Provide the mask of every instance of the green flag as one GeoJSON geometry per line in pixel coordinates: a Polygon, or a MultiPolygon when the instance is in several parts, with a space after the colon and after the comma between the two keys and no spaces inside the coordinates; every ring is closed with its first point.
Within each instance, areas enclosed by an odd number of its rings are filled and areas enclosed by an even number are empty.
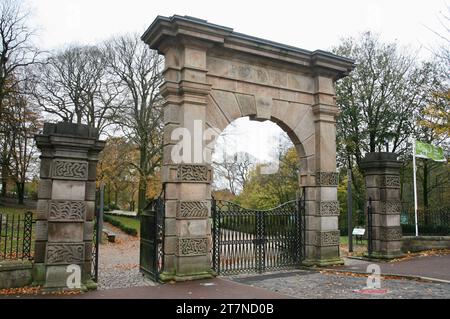
{"type": "Polygon", "coordinates": [[[425,143],[418,141],[416,141],[415,148],[415,153],[416,157],[424,158],[434,160],[432,161],[444,162],[446,161],[443,150],[441,147],[437,147],[430,144],[425,143]]]}

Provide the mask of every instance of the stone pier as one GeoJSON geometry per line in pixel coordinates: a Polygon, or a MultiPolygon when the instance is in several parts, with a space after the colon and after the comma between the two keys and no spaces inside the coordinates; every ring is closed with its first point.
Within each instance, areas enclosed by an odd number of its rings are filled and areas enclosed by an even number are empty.
{"type": "Polygon", "coordinates": [[[400,190],[400,180],[399,171],[401,164],[397,159],[396,153],[377,152],[375,153],[368,153],[361,164],[361,167],[364,171],[366,187],[366,199],[372,201],[372,237],[373,251],[371,257],[389,259],[401,256],[402,241],[402,232],[400,222],[401,207],[400,190]]]}
{"type": "Polygon", "coordinates": [[[88,287],[94,283],[90,280],[92,257],[92,247],[94,220],[96,180],[96,167],[99,152],[103,149],[105,142],[98,140],[98,134],[97,130],[86,125],[79,125],[71,123],[59,123],[55,124],[45,123],[43,133],[35,136],[36,143],[41,152],[40,180],[38,190],[38,205],[37,212],[34,277],[37,284],[42,284],[44,288],[51,289],[67,288],[67,280],[73,271],[68,271],[68,265],[80,265],[82,288],[88,287]]]}

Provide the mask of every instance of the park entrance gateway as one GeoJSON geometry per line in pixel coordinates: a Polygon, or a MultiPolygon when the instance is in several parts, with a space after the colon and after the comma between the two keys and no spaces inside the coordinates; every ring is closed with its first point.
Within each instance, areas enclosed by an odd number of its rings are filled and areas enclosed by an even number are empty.
{"type": "MultiPolygon", "coordinates": [[[[246,251],[264,252],[268,245],[281,254],[282,251],[304,249],[301,257],[305,265],[324,265],[341,263],[339,256],[338,204],[337,195],[338,175],[336,171],[336,135],[335,118],[339,111],[335,104],[334,82],[348,74],[355,67],[352,60],[321,51],[312,52],[237,33],[233,29],[212,24],[204,20],[183,16],[162,17],[158,16],[141,38],[165,57],[164,82],[160,89],[164,99],[164,140],[162,177],[164,185],[163,257],[160,280],[187,280],[212,277],[213,273],[212,266],[221,268],[217,260],[217,249],[232,252],[238,248],[238,242],[222,242],[213,248],[213,230],[213,213],[223,219],[221,226],[214,228],[237,235],[250,237],[246,251]],[[239,213],[231,218],[231,211],[218,209],[219,205],[211,197],[212,174],[210,153],[214,150],[214,143],[198,131],[204,132],[210,129],[220,133],[230,123],[236,119],[247,116],[251,119],[261,121],[270,120],[279,125],[289,136],[296,148],[300,163],[299,184],[304,190],[304,237],[286,215],[276,216],[277,210],[272,211],[272,217],[281,224],[279,238],[288,238],[292,246],[283,247],[287,243],[268,240],[276,233],[265,233],[258,229],[266,222],[262,212],[246,212],[239,208],[239,213]],[[172,156],[180,141],[172,138],[177,129],[187,130],[191,139],[188,152],[195,155],[199,144],[206,155],[180,160],[172,156]],[[229,228],[232,218],[245,218],[254,219],[255,231],[252,235],[229,228]]],[[[267,260],[256,256],[252,262],[261,263],[267,260]]],[[[260,272],[261,265],[249,267],[260,272]]],[[[294,254],[294,262],[298,262],[299,255],[294,254]]]]}
{"type": "MultiPolygon", "coordinates": [[[[321,51],[308,51],[236,33],[231,29],[188,17],[174,16],[170,18],[158,17],[141,38],[151,47],[165,56],[164,82],[160,89],[164,102],[164,141],[162,170],[163,196],[159,203],[148,207],[149,212],[144,214],[141,258],[141,269],[155,278],[178,281],[212,277],[215,273],[213,269],[227,273],[233,267],[259,272],[272,267],[295,266],[301,261],[305,265],[325,265],[343,263],[339,256],[339,244],[336,157],[336,135],[335,118],[339,111],[335,104],[334,82],[348,74],[354,66],[354,61],[321,51]],[[229,207],[211,199],[212,172],[210,155],[214,148],[214,141],[209,140],[207,134],[197,134],[209,130],[221,133],[229,123],[241,117],[260,121],[271,120],[287,133],[296,148],[300,164],[299,185],[302,189],[302,199],[267,212],[245,210],[237,206],[229,207]],[[188,151],[197,155],[199,144],[206,155],[179,162],[173,155],[180,142],[171,137],[177,129],[187,131],[191,138],[188,151]],[[247,218],[251,229],[232,228],[247,218]],[[234,252],[239,250],[248,258],[242,258],[234,252]],[[213,241],[212,228],[217,239],[213,241]],[[242,237],[236,242],[232,237],[242,237]]],[[[95,186],[98,155],[105,143],[99,140],[97,131],[85,125],[70,123],[46,124],[41,134],[36,136],[36,143],[41,152],[41,163],[36,228],[35,261],[36,282],[49,289],[67,288],[68,266],[75,265],[81,272],[82,286],[92,285],[93,237],[95,222],[95,186]]]]}

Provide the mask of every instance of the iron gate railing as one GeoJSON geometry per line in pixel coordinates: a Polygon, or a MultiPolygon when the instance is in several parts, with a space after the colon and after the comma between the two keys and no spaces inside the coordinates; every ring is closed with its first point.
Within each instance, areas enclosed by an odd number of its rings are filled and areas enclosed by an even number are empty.
{"type": "Polygon", "coordinates": [[[305,204],[304,197],[297,200],[290,201],[270,210],[257,210],[247,209],[231,202],[212,199],[213,237],[213,269],[219,274],[236,274],[246,272],[256,272],[261,273],[265,271],[295,268],[301,265],[305,255],[305,204]]]}
{"type": "Polygon", "coordinates": [[[91,264],[91,278],[94,282],[98,282],[98,269],[99,249],[100,238],[102,235],[102,231],[99,230],[100,226],[101,223],[99,221],[100,211],[96,206],[95,211],[95,217],[93,233],[92,257],[91,264]]]}
{"type": "Polygon", "coordinates": [[[140,215],[140,271],[154,281],[159,281],[159,276],[163,269],[164,255],[163,256],[164,246],[164,223],[165,213],[164,211],[165,207],[163,195],[150,202],[140,215]]]}
{"type": "Polygon", "coordinates": [[[23,260],[27,259],[29,260],[33,259],[33,246],[34,242],[33,235],[33,225],[35,222],[32,212],[26,212],[22,214],[4,214],[0,213],[0,260],[15,260],[19,259],[23,260]]]}

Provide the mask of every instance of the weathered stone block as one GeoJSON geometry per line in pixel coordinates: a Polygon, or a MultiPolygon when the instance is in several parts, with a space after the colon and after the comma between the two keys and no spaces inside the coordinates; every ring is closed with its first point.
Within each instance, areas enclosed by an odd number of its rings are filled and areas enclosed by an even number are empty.
{"type": "Polygon", "coordinates": [[[85,195],[86,183],[83,181],[74,181],[58,180],[54,180],[53,183],[51,199],[56,200],[78,200],[82,201],[85,199],[85,195]]]}
{"type": "Polygon", "coordinates": [[[46,241],[48,238],[48,222],[43,220],[37,220],[35,225],[35,239],[38,241],[46,241]]]}
{"type": "Polygon", "coordinates": [[[188,256],[207,255],[207,237],[178,237],[176,253],[177,256],[188,256]]]}
{"type": "Polygon", "coordinates": [[[209,202],[207,201],[179,201],[178,204],[177,218],[180,219],[190,219],[203,218],[207,218],[209,214],[209,202]]]}
{"type": "Polygon", "coordinates": [[[84,243],[47,243],[47,250],[46,257],[47,265],[54,264],[69,264],[80,263],[84,262],[85,257],[84,252],[84,243]]]}
{"type": "Polygon", "coordinates": [[[84,224],[83,239],[86,241],[92,241],[93,235],[94,223],[93,221],[87,222],[87,220],[84,224]]]}
{"type": "Polygon", "coordinates": [[[319,246],[323,247],[328,246],[337,246],[339,245],[340,233],[337,229],[332,231],[324,231],[316,232],[316,245],[319,246]]]}
{"type": "Polygon", "coordinates": [[[96,188],[96,184],[95,181],[87,181],[85,187],[85,197],[82,199],[85,199],[87,201],[95,201],[96,188]]]}
{"type": "Polygon", "coordinates": [[[207,226],[207,222],[206,218],[201,220],[181,220],[177,221],[177,230],[178,236],[186,237],[193,236],[205,236],[207,231],[206,226],[207,226]]]}
{"type": "Polygon", "coordinates": [[[93,201],[86,201],[86,221],[90,221],[94,220],[95,214],[95,202],[93,201]]]}
{"type": "Polygon", "coordinates": [[[85,181],[88,177],[88,162],[86,161],[71,160],[63,159],[54,159],[52,163],[52,178],[54,179],[77,180],[81,180],[85,181]]]}
{"type": "Polygon", "coordinates": [[[321,186],[337,186],[339,181],[338,178],[338,173],[336,172],[325,172],[320,171],[316,172],[316,185],[321,186]]]}
{"type": "Polygon", "coordinates": [[[86,202],[84,201],[54,200],[49,201],[49,206],[48,219],[51,221],[81,222],[85,221],[86,209],[86,202]]]}
{"type": "Polygon", "coordinates": [[[42,179],[39,181],[38,188],[38,198],[41,199],[50,199],[52,196],[52,180],[50,179],[42,179]]]}
{"type": "Polygon", "coordinates": [[[35,244],[35,248],[34,261],[37,263],[41,263],[45,262],[46,250],[46,241],[37,241],[36,239],[35,244]]]}
{"type": "Polygon", "coordinates": [[[48,209],[48,200],[44,200],[40,199],[37,202],[36,215],[36,219],[39,220],[45,220],[47,219],[48,209]]]}
{"type": "Polygon", "coordinates": [[[75,223],[53,222],[48,222],[48,238],[49,242],[63,242],[67,243],[74,242],[79,242],[83,241],[83,229],[84,231],[83,223],[75,223]]]}

